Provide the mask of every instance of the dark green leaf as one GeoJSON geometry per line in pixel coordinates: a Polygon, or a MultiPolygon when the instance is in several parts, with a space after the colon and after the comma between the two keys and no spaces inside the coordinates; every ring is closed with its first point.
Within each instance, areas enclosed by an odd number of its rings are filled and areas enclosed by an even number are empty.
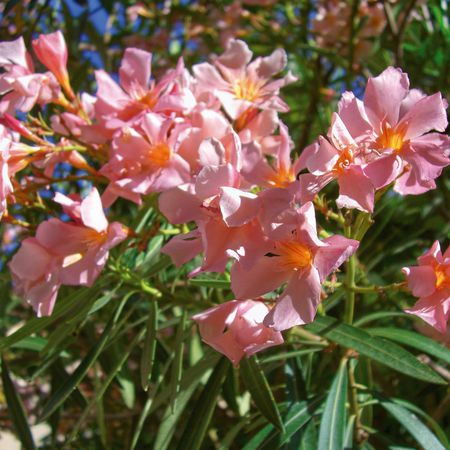
{"type": "Polygon", "coordinates": [[[393,417],[395,417],[425,450],[446,450],[442,444],[436,437],[417,417],[417,416],[402,406],[392,401],[382,399],[381,404],[393,417]]]}
{"type": "Polygon", "coordinates": [[[209,378],[207,383],[203,389],[201,394],[196,403],[193,407],[184,431],[178,445],[178,450],[197,450],[201,447],[214,411],[219,393],[224,379],[230,363],[225,357],[222,357],[209,378]]]}
{"type": "Polygon", "coordinates": [[[118,307],[105,328],[99,340],[80,363],[77,368],[55,393],[45,405],[38,421],[42,421],[47,418],[65,401],[72,391],[82,380],[91,366],[97,359],[104,347],[111,334],[113,328],[120,315],[126,300],[125,298],[118,307]]]}
{"type": "Polygon", "coordinates": [[[427,366],[423,364],[413,355],[399,346],[386,340],[375,337],[364,331],[350,325],[341,323],[334,318],[322,316],[318,316],[313,323],[306,326],[306,330],[325,337],[345,347],[353,349],[366,356],[376,361],[402,373],[423,381],[439,384],[447,384],[439,375],[427,366]]]}
{"type": "Polygon", "coordinates": [[[10,377],[9,371],[5,361],[2,356],[2,375],[1,373],[4,394],[5,396],[8,408],[8,413],[13,423],[17,436],[26,450],[34,450],[35,446],[31,431],[29,427],[24,408],[20,397],[16,391],[15,387],[10,377]]]}
{"type": "Polygon", "coordinates": [[[366,330],[373,335],[389,339],[411,347],[429,354],[450,364],[450,350],[444,346],[433,340],[416,332],[390,327],[383,328],[370,328],[366,330]]]}
{"type": "Polygon", "coordinates": [[[243,380],[249,391],[256,406],[263,416],[265,416],[275,427],[284,432],[284,428],[278,408],[264,373],[260,367],[255,355],[248,358],[243,359],[240,364],[240,371],[243,380]]]}
{"type": "Polygon", "coordinates": [[[189,280],[189,284],[195,286],[208,287],[220,289],[230,289],[231,285],[231,282],[227,280],[219,279],[195,279],[195,278],[189,280]]]}
{"type": "Polygon", "coordinates": [[[157,341],[156,336],[158,317],[158,305],[156,301],[151,301],[149,310],[149,314],[147,324],[147,328],[141,360],[140,372],[141,376],[141,384],[143,389],[147,391],[152,371],[157,341]]]}

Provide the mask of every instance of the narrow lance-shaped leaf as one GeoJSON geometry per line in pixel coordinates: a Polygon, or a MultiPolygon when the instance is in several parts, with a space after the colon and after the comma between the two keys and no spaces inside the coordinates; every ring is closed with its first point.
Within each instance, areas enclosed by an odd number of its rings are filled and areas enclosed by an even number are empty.
{"type": "Polygon", "coordinates": [[[147,324],[147,328],[141,360],[140,372],[141,374],[141,384],[143,389],[147,391],[152,372],[153,365],[157,341],[156,338],[156,334],[158,318],[158,305],[156,301],[151,301],[149,310],[149,314],[147,324]]]}
{"type": "Polygon", "coordinates": [[[185,428],[178,445],[178,450],[197,450],[201,447],[214,411],[219,393],[230,363],[226,358],[222,357],[209,378],[207,383],[203,389],[199,398],[193,408],[185,428]]]}
{"type": "Polygon", "coordinates": [[[439,375],[427,366],[419,361],[416,357],[401,347],[386,340],[375,337],[364,331],[350,325],[341,323],[334,318],[322,316],[323,317],[316,317],[315,321],[305,327],[309,331],[327,338],[345,347],[353,349],[366,356],[376,361],[402,373],[423,381],[439,384],[447,384],[439,375]]]}
{"type": "Polygon", "coordinates": [[[412,331],[389,327],[383,328],[372,328],[366,329],[370,334],[392,340],[429,354],[450,364],[450,350],[437,342],[427,337],[412,331]]]}
{"type": "Polygon", "coordinates": [[[319,431],[319,442],[318,447],[322,450],[342,450],[344,442],[345,427],[346,421],[346,411],[345,407],[347,396],[347,386],[348,382],[347,371],[347,361],[344,359],[341,363],[338,371],[333,381],[326,400],[319,431]]]}
{"type": "Polygon", "coordinates": [[[278,408],[266,378],[261,368],[260,368],[256,355],[248,358],[243,359],[240,364],[240,371],[243,380],[249,391],[256,406],[263,416],[265,416],[275,427],[284,432],[284,428],[278,408]]]}
{"type": "Polygon", "coordinates": [[[26,450],[34,450],[35,446],[32,434],[28,424],[24,408],[20,397],[16,391],[15,387],[10,377],[9,371],[5,361],[2,356],[2,375],[1,373],[4,394],[5,396],[8,408],[8,413],[13,423],[17,436],[26,450]]]}
{"type": "Polygon", "coordinates": [[[171,398],[170,402],[173,409],[176,399],[177,395],[180,389],[180,384],[182,373],[182,368],[184,348],[184,332],[186,320],[187,315],[185,310],[183,310],[177,330],[175,342],[175,354],[171,374],[171,382],[170,384],[171,398]]]}
{"type": "Polygon", "coordinates": [[[396,420],[402,424],[405,428],[425,450],[446,450],[442,444],[430,430],[418,419],[416,415],[402,406],[392,401],[386,400],[381,400],[381,404],[396,420]]]}
{"type": "Polygon", "coordinates": [[[39,416],[39,421],[43,421],[51,415],[67,398],[75,387],[79,384],[86,374],[89,369],[96,360],[103,349],[109,338],[112,330],[115,324],[118,319],[127,299],[128,298],[124,298],[109,321],[96,345],[91,349],[72,374],[53,395],[44,407],[40,417],[39,416]]]}

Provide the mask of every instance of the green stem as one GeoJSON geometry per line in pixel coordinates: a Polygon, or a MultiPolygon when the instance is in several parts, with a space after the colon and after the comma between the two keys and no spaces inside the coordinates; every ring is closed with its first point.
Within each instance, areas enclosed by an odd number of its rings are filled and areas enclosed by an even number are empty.
{"type": "Polygon", "coordinates": [[[347,263],[346,284],[348,290],[345,305],[344,321],[347,323],[352,324],[354,315],[355,299],[355,286],[356,264],[356,256],[352,255],[347,263]]]}

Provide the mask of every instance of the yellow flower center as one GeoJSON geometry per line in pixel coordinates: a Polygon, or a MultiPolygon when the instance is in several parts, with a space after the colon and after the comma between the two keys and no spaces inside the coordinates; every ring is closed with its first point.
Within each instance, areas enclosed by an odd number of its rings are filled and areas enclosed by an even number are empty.
{"type": "Polygon", "coordinates": [[[167,166],[170,160],[171,156],[171,150],[169,146],[165,143],[160,143],[153,145],[150,149],[148,153],[148,161],[150,165],[157,168],[161,168],[167,166]]]}
{"type": "Polygon", "coordinates": [[[308,247],[296,241],[291,240],[289,241],[282,241],[276,243],[276,252],[279,258],[279,262],[280,266],[283,270],[296,270],[304,268],[310,266],[312,262],[313,258],[311,251],[308,247]]]}
{"type": "Polygon", "coordinates": [[[234,86],[234,93],[236,98],[239,99],[246,100],[252,102],[256,100],[259,96],[260,88],[260,83],[251,80],[247,78],[242,78],[244,79],[237,80],[234,86]]]}

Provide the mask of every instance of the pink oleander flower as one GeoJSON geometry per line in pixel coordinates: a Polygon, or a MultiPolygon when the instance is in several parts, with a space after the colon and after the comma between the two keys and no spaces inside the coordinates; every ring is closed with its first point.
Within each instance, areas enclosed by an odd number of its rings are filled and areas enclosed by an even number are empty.
{"type": "Polygon", "coordinates": [[[408,76],[399,69],[389,67],[377,77],[368,79],[363,102],[356,100],[352,94],[347,94],[341,101],[339,114],[354,138],[356,133],[365,134],[365,138],[361,138],[365,162],[364,172],[370,179],[376,190],[386,186],[395,180],[394,190],[403,195],[412,194],[420,194],[436,187],[434,180],[440,175],[444,167],[450,164],[449,154],[450,148],[450,139],[446,136],[429,131],[434,130],[444,132],[448,124],[445,110],[447,106],[440,93],[428,96],[417,90],[409,90],[408,76]]]}
{"type": "Polygon", "coordinates": [[[120,223],[116,222],[109,224],[104,214],[100,197],[97,189],[92,189],[88,196],[81,201],[70,198],[58,193],[55,196],[55,201],[61,204],[65,213],[72,219],[69,223],[55,218],[43,222],[38,226],[35,237],[31,237],[24,240],[19,250],[12,259],[9,265],[15,284],[15,289],[28,303],[32,305],[39,317],[51,314],[54,306],[60,284],[91,286],[100,274],[108,258],[109,250],[124,240],[127,236],[127,231],[120,223]]]}
{"type": "Polygon", "coordinates": [[[238,131],[243,128],[248,119],[245,115],[254,108],[261,109],[270,109],[283,112],[288,111],[288,107],[279,96],[279,89],[297,79],[289,73],[283,78],[273,80],[272,77],[284,69],[287,63],[287,58],[283,49],[276,49],[270,56],[263,58],[256,58],[251,64],[252,53],[244,41],[231,39],[228,43],[226,50],[221,56],[216,59],[214,66],[208,63],[198,64],[193,67],[193,72],[199,83],[199,89],[206,91],[214,90],[214,94],[218,97],[228,115],[238,121],[238,131]]]}
{"type": "Polygon", "coordinates": [[[42,74],[35,74],[33,65],[30,54],[27,52],[22,36],[14,41],[4,42],[0,42],[0,67],[4,69],[4,73],[0,74],[0,94],[2,97],[0,103],[0,114],[6,113],[14,115],[17,109],[23,112],[27,112],[31,110],[36,103],[44,104],[57,100],[60,94],[60,88],[58,83],[53,74],[49,72],[42,74]]]}
{"type": "Polygon", "coordinates": [[[308,147],[303,151],[299,161],[299,166],[304,165],[311,173],[300,175],[301,190],[300,195],[303,202],[311,201],[317,193],[335,178],[339,185],[339,196],[336,201],[337,207],[355,208],[368,212],[373,212],[375,189],[371,181],[364,171],[364,160],[360,145],[355,141],[338,115],[334,112],[328,140],[320,136],[318,143],[308,147]]]}
{"type": "Polygon", "coordinates": [[[405,312],[416,315],[422,319],[441,333],[445,333],[450,315],[450,246],[443,255],[437,240],[425,254],[418,258],[418,266],[406,267],[402,269],[407,278],[408,287],[411,289],[413,295],[419,298],[418,302],[411,308],[405,310],[405,312]]]}
{"type": "Polygon", "coordinates": [[[214,307],[194,316],[193,320],[197,322],[202,340],[219,352],[226,355],[236,367],[244,356],[250,356],[260,351],[273,346],[282,344],[284,341],[281,333],[265,326],[262,322],[270,309],[261,301],[247,300],[240,301],[232,300],[214,307]]]}
{"type": "Polygon", "coordinates": [[[258,297],[279,288],[287,283],[275,306],[264,320],[264,324],[280,331],[299,325],[313,322],[320,299],[321,285],[328,275],[335,270],[356,251],[360,242],[336,234],[322,241],[317,236],[314,208],[312,203],[308,202],[297,210],[289,210],[281,216],[268,235],[271,241],[262,248],[258,258],[251,254],[252,262],[248,263],[246,254],[235,255],[236,261],[231,268],[231,288],[238,299],[258,297]]]}
{"type": "Polygon", "coordinates": [[[112,140],[112,153],[109,162],[102,167],[100,172],[112,181],[103,196],[106,207],[112,204],[118,196],[122,197],[140,204],[141,196],[153,192],[161,192],[190,181],[190,166],[177,152],[178,142],[178,131],[173,129],[174,121],[161,115],[153,113],[148,113],[142,117],[139,129],[126,127],[112,140]]]}
{"type": "Polygon", "coordinates": [[[127,48],[124,54],[119,71],[120,87],[103,69],[95,72],[98,88],[95,106],[96,117],[104,124],[106,128],[113,131],[123,126],[124,122],[132,121],[143,113],[151,111],[156,113],[171,112],[183,113],[192,109],[196,103],[194,96],[190,90],[181,86],[177,85],[177,79],[182,76],[184,69],[184,62],[180,59],[176,69],[168,71],[166,75],[157,82],[151,78],[151,66],[152,54],[135,48],[127,48]]]}
{"type": "Polygon", "coordinates": [[[68,51],[64,37],[60,30],[49,34],[42,34],[36,39],[32,41],[33,49],[40,62],[50,70],[71,99],[75,97],[70,85],[69,76],[67,70],[68,51]]]}

